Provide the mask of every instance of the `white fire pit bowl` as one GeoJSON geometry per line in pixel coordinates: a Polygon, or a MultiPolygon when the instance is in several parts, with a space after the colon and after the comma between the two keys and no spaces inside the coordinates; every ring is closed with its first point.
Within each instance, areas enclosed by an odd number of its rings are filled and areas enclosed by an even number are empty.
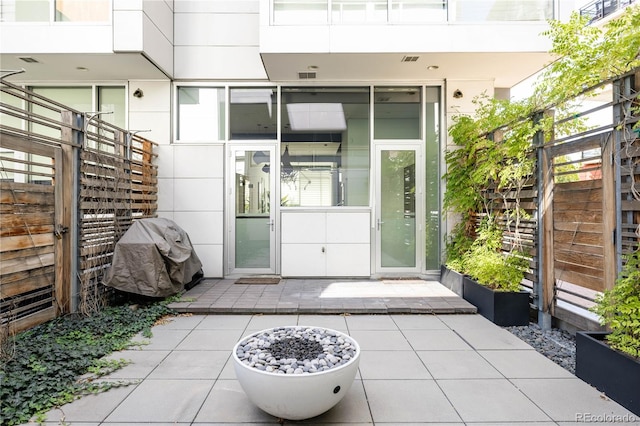
{"type": "Polygon", "coordinates": [[[244,337],[233,347],[234,368],[238,381],[250,400],[262,410],[278,418],[290,420],[302,420],[317,416],[327,411],[336,405],[348,392],[354,380],[359,365],[360,353],[360,347],[354,339],[344,333],[322,327],[308,326],[292,326],[288,327],[277,327],[260,331],[244,337]],[[291,329],[306,329],[308,328],[319,329],[329,333],[333,333],[338,337],[349,340],[355,349],[355,355],[344,363],[324,371],[295,374],[279,374],[275,372],[267,372],[244,364],[237,355],[239,346],[244,345],[253,338],[264,333],[270,333],[274,330],[291,329]]]}

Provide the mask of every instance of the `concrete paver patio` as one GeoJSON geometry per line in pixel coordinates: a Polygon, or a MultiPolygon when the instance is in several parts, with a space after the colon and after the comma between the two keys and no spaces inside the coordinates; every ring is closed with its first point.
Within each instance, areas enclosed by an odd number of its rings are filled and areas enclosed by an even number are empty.
{"type": "Polygon", "coordinates": [[[334,280],[328,279],[282,279],[277,285],[245,284],[234,284],[234,279],[206,279],[184,294],[183,301],[174,303],[170,307],[180,312],[202,313],[271,314],[275,313],[284,314],[298,313],[315,314],[329,314],[338,313],[369,314],[426,313],[435,314],[458,313],[476,313],[475,307],[436,281],[429,281],[417,279],[389,279],[385,280],[353,279],[334,280]]]}
{"type": "MultiPolygon", "coordinates": [[[[110,380],[130,380],[133,384],[83,398],[48,413],[46,421],[52,424],[97,425],[171,424],[216,425],[278,424],[279,420],[261,411],[250,402],[236,380],[230,350],[240,338],[255,331],[282,325],[316,325],[335,329],[349,334],[357,340],[362,350],[359,372],[349,392],[338,405],[321,416],[301,422],[306,424],[377,425],[566,425],[601,419],[603,424],[640,424],[640,419],[548,359],[510,333],[475,314],[459,315],[407,314],[353,315],[338,314],[244,315],[181,315],[152,328],[153,337],[139,347],[113,354],[113,358],[131,359],[133,363],[110,375],[110,380]]],[[[147,340],[140,336],[136,339],[142,342],[147,340]]]]}

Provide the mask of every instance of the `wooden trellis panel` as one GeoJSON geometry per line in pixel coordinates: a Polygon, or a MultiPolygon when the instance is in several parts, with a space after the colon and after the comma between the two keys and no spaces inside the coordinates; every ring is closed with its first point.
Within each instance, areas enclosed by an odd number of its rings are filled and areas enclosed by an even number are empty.
{"type": "Polygon", "coordinates": [[[81,301],[80,309],[90,311],[99,303],[104,289],[100,284],[104,274],[111,263],[116,243],[129,228],[133,220],[141,218],[154,217],[157,207],[157,166],[152,164],[153,154],[153,143],[141,138],[133,138],[130,143],[117,131],[106,129],[101,136],[100,143],[81,151],[79,171],[80,176],[79,221],[79,270],[81,301]]]}
{"type": "Polygon", "coordinates": [[[517,249],[529,257],[529,269],[525,274],[524,286],[533,289],[538,280],[537,269],[538,265],[537,252],[537,219],[536,215],[537,201],[537,184],[536,180],[532,175],[525,183],[517,194],[515,190],[501,194],[492,189],[487,195],[493,200],[493,208],[503,233],[503,249],[506,253],[517,249]],[[523,212],[516,231],[514,214],[508,217],[504,214],[508,211],[512,211],[517,207],[523,212]],[[516,205],[516,197],[520,198],[516,205]]]}
{"type": "Polygon", "coordinates": [[[100,119],[69,108],[14,84],[0,80],[0,181],[1,199],[0,208],[0,328],[15,332],[25,329],[64,313],[75,311],[90,313],[100,306],[104,290],[100,284],[105,270],[110,265],[115,244],[136,218],[155,217],[157,206],[157,167],[153,164],[155,143],[126,132],[100,119]]]}

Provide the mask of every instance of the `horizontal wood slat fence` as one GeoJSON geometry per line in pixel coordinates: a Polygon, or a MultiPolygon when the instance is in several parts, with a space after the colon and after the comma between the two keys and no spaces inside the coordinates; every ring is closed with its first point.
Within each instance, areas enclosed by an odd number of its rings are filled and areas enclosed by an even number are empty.
{"type": "Polygon", "coordinates": [[[68,312],[90,313],[101,307],[104,301],[104,287],[99,284],[112,259],[115,244],[135,219],[157,216],[157,168],[154,164],[154,143],[102,120],[98,114],[77,111],[4,80],[0,80],[0,327],[13,334],[68,312]]]}
{"type": "MultiPolygon", "coordinates": [[[[639,121],[640,89],[640,69],[595,88],[611,94],[611,100],[596,109],[612,111],[612,124],[593,128],[578,135],[555,138],[547,135],[540,137],[546,142],[535,145],[536,169],[518,193],[505,194],[491,187],[484,196],[498,218],[503,232],[503,251],[508,252],[518,248],[529,257],[529,268],[521,285],[531,290],[534,304],[539,310],[583,329],[595,328],[594,323],[578,312],[593,306],[595,297],[601,292],[613,286],[616,278],[625,261],[624,255],[640,249],[640,130],[632,127],[639,121]],[[513,218],[505,217],[517,204],[524,214],[516,236],[513,227],[513,218]]],[[[498,138],[507,129],[500,129],[490,136],[498,138]]],[[[476,216],[476,224],[480,223],[481,216],[476,216]]]]}

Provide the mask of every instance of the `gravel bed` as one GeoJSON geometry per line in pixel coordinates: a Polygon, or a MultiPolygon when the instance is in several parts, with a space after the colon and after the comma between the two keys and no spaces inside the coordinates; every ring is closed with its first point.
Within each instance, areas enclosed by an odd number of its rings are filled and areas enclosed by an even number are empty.
{"type": "Polygon", "coordinates": [[[575,337],[566,331],[553,328],[549,330],[542,330],[536,323],[530,323],[529,326],[521,326],[503,327],[533,347],[534,349],[573,374],[575,374],[575,337]]]}
{"type": "Polygon", "coordinates": [[[299,327],[280,327],[264,331],[258,334],[250,336],[237,345],[236,355],[243,364],[249,367],[275,374],[313,374],[335,368],[347,363],[356,356],[357,346],[353,340],[346,336],[325,328],[297,326],[299,327]]]}

